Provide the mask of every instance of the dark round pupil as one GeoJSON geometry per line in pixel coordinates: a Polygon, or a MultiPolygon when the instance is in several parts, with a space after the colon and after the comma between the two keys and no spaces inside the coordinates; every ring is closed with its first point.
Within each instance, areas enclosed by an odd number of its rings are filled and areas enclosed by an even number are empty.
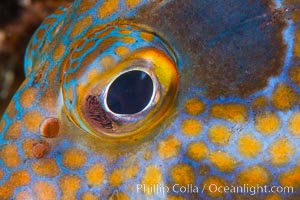
{"type": "Polygon", "coordinates": [[[107,98],[107,104],[111,111],[118,114],[132,114],[137,113],[143,110],[148,104],[151,99],[153,92],[153,83],[151,77],[146,73],[142,71],[134,70],[135,71],[130,71],[123,74],[118,77],[111,85],[108,91],[107,98]]]}

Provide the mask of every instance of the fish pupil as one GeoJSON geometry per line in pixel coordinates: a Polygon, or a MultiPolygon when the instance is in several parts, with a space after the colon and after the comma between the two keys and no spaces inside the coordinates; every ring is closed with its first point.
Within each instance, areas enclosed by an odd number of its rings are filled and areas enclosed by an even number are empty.
{"type": "Polygon", "coordinates": [[[109,88],[107,95],[107,104],[111,111],[118,114],[134,114],[139,112],[143,110],[149,103],[151,99],[153,92],[153,82],[150,76],[146,73],[142,71],[137,70],[133,70],[125,73],[116,78],[113,82],[109,88]]]}

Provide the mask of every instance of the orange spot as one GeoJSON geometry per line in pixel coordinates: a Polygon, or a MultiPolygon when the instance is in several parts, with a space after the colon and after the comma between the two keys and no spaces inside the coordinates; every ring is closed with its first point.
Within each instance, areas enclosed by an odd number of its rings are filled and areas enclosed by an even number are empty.
{"type": "Polygon", "coordinates": [[[300,87],[300,66],[293,66],[295,67],[291,67],[289,70],[289,75],[291,80],[299,87],[300,87]]]}
{"type": "Polygon", "coordinates": [[[81,182],[80,178],[75,175],[66,175],[62,177],[61,178],[59,181],[59,185],[62,192],[62,196],[61,199],[66,200],[72,199],[76,199],[76,194],[78,190],[81,186],[81,182]]]}
{"type": "Polygon", "coordinates": [[[298,165],[297,167],[290,169],[289,170],[282,173],[279,177],[279,181],[281,186],[286,186],[293,187],[295,191],[296,190],[300,188],[300,168],[298,165]]]}
{"type": "MultiPolygon", "coordinates": [[[[145,172],[142,179],[142,184],[145,184],[145,188],[148,188],[154,185],[154,184],[158,184],[162,183],[162,178],[163,176],[161,171],[157,166],[153,165],[150,165],[146,167],[145,172]]],[[[146,194],[152,194],[152,192],[147,190],[146,189],[146,194]]]]}
{"type": "Polygon", "coordinates": [[[130,49],[128,47],[124,46],[120,46],[116,47],[114,51],[115,51],[115,52],[118,56],[123,57],[129,54],[130,53],[130,49]]]}
{"type": "Polygon", "coordinates": [[[74,25],[72,30],[70,34],[70,38],[76,37],[77,36],[81,34],[84,30],[86,28],[90,26],[92,22],[92,16],[90,15],[87,16],[77,21],[78,22],[74,25]]]}
{"type": "Polygon", "coordinates": [[[7,140],[14,140],[19,138],[21,133],[21,122],[19,121],[15,121],[10,125],[5,133],[4,138],[7,140]]]}
{"type": "Polygon", "coordinates": [[[11,174],[9,178],[4,184],[0,186],[0,199],[10,199],[13,194],[14,190],[19,187],[29,184],[30,180],[30,176],[28,172],[29,171],[22,170],[20,171],[15,171],[11,174]]]}
{"type": "Polygon", "coordinates": [[[245,169],[238,174],[237,178],[237,182],[241,185],[247,184],[252,187],[255,186],[259,185],[262,186],[267,184],[270,180],[270,175],[268,171],[264,168],[260,166],[256,165],[257,166],[252,166],[248,168],[245,169]]]}
{"type": "Polygon", "coordinates": [[[188,158],[189,158],[196,161],[200,161],[206,158],[207,154],[208,154],[209,150],[206,144],[202,142],[194,142],[189,144],[188,144],[186,152],[188,158]]]}
{"type": "Polygon", "coordinates": [[[173,180],[176,183],[174,184],[178,184],[182,186],[186,186],[189,184],[194,184],[195,182],[195,174],[193,168],[189,165],[185,163],[180,163],[173,166],[170,171],[170,175],[173,180]]]}
{"type": "Polygon", "coordinates": [[[294,46],[294,56],[296,57],[300,57],[300,32],[297,28],[296,30],[295,33],[294,37],[295,35],[294,46]]]}
{"type": "Polygon", "coordinates": [[[10,168],[14,168],[20,165],[21,159],[18,152],[17,146],[14,144],[9,144],[2,146],[2,147],[0,151],[0,155],[1,159],[5,165],[6,166],[10,168]]]}
{"type": "Polygon", "coordinates": [[[31,106],[36,99],[36,94],[37,96],[38,89],[33,87],[29,87],[25,89],[21,94],[19,98],[20,98],[19,101],[21,105],[23,108],[27,108],[31,106]]]}
{"type": "Polygon", "coordinates": [[[104,56],[100,59],[100,64],[104,69],[108,69],[115,65],[116,63],[116,62],[112,56],[108,55],[104,56]]]}
{"type": "Polygon", "coordinates": [[[98,17],[101,18],[105,18],[110,16],[116,12],[119,8],[119,4],[120,4],[119,0],[110,1],[108,0],[104,0],[100,6],[98,10],[98,17]]]}
{"type": "Polygon", "coordinates": [[[195,119],[185,119],[181,124],[181,131],[186,135],[191,137],[199,135],[203,128],[203,127],[201,122],[195,119]]]}
{"type": "Polygon", "coordinates": [[[23,190],[19,192],[16,196],[16,200],[30,200],[34,199],[30,192],[27,190],[23,190]]]}
{"type": "Polygon", "coordinates": [[[40,132],[43,137],[50,138],[56,137],[58,134],[60,126],[59,123],[58,119],[56,118],[50,117],[52,118],[46,118],[42,123],[40,127],[40,132]]]}
{"type": "Polygon", "coordinates": [[[141,32],[140,35],[140,37],[146,41],[150,42],[154,39],[154,35],[150,33],[146,32],[141,32]]]}
{"type": "Polygon", "coordinates": [[[132,44],[136,42],[136,39],[134,37],[128,36],[123,36],[121,39],[121,41],[127,44],[132,44]]]}
{"type": "Polygon", "coordinates": [[[269,196],[268,194],[264,200],[282,200],[282,199],[279,194],[270,194],[269,196]]]}
{"type": "Polygon", "coordinates": [[[84,192],[81,197],[81,200],[100,200],[100,198],[94,194],[90,192],[84,192]]]}
{"type": "Polygon", "coordinates": [[[176,137],[172,136],[168,136],[159,142],[158,147],[158,152],[159,156],[163,159],[168,159],[174,157],[176,157],[179,153],[181,147],[181,143],[176,137]]]}
{"type": "Polygon", "coordinates": [[[203,189],[205,184],[208,187],[205,187],[204,191],[208,196],[216,198],[219,198],[225,195],[224,194],[223,192],[218,192],[218,190],[215,191],[217,192],[214,192],[216,188],[219,189],[217,188],[228,186],[228,184],[225,180],[220,177],[216,176],[211,176],[207,178],[203,181],[203,187],[202,185],[203,189]],[[210,186],[212,187],[209,187],[210,186]]]}
{"type": "Polygon", "coordinates": [[[260,141],[256,138],[253,136],[249,134],[245,134],[247,135],[243,135],[237,140],[238,149],[241,154],[242,155],[246,157],[252,158],[256,156],[260,153],[262,149],[262,145],[260,141]]]}
{"type": "Polygon", "coordinates": [[[216,144],[219,145],[224,145],[228,144],[229,141],[232,134],[231,130],[226,126],[224,125],[220,125],[216,124],[218,125],[214,125],[208,130],[208,134],[207,135],[211,142],[216,144]]]}
{"type": "Polygon", "coordinates": [[[121,169],[117,169],[113,171],[110,175],[108,179],[109,184],[113,187],[116,187],[122,185],[124,181],[124,177],[123,170],[121,169]]]}
{"type": "Polygon", "coordinates": [[[213,166],[214,165],[219,171],[224,172],[232,172],[236,167],[236,161],[232,156],[227,153],[220,151],[213,151],[215,152],[211,152],[209,156],[209,159],[213,166]]]}
{"type": "Polygon", "coordinates": [[[275,133],[280,127],[281,123],[280,118],[274,113],[268,112],[264,112],[266,113],[258,114],[255,118],[255,127],[257,131],[258,131],[264,135],[271,135],[275,133]]]}
{"type": "Polygon", "coordinates": [[[136,7],[141,1],[142,0],[125,0],[125,3],[128,9],[131,9],[136,7]]]}
{"type": "MultiPolygon", "coordinates": [[[[43,92],[39,101],[39,106],[43,107],[46,111],[54,113],[57,110],[58,106],[57,100],[58,98],[57,93],[58,95],[58,91],[54,89],[49,87],[45,92],[43,92]]],[[[53,82],[53,80],[49,81],[52,82],[53,82]]]]}
{"type": "Polygon", "coordinates": [[[35,199],[44,200],[57,199],[57,194],[55,189],[54,186],[53,186],[48,183],[43,181],[38,181],[40,182],[36,182],[33,187],[34,195],[37,198],[35,199]]]}
{"type": "Polygon", "coordinates": [[[1,134],[6,124],[6,119],[4,118],[3,117],[0,121],[0,132],[1,134]]]}
{"type": "Polygon", "coordinates": [[[86,156],[85,152],[79,149],[73,148],[68,148],[63,154],[63,158],[62,162],[64,166],[72,170],[81,168],[82,167],[83,167],[87,160],[87,156],[86,156]]]}
{"type": "Polygon", "coordinates": [[[272,103],[276,109],[283,110],[285,111],[292,108],[295,104],[298,98],[296,93],[291,87],[284,83],[279,83],[281,84],[278,84],[273,92],[272,97],[272,103]]]}
{"type": "Polygon", "coordinates": [[[289,163],[287,162],[290,162],[292,156],[294,155],[295,151],[295,146],[286,138],[281,138],[277,140],[272,144],[270,145],[269,150],[271,161],[272,164],[277,166],[278,165],[284,165],[289,163]]]}
{"type": "Polygon", "coordinates": [[[300,112],[298,111],[296,112],[294,112],[290,118],[288,122],[288,128],[289,132],[293,134],[295,136],[300,136],[300,112]]]}
{"type": "Polygon", "coordinates": [[[25,128],[30,132],[31,132],[35,133],[39,131],[39,129],[40,125],[44,119],[44,117],[40,112],[36,111],[32,111],[24,114],[23,120],[25,128]]]}
{"type": "Polygon", "coordinates": [[[130,198],[126,193],[120,192],[115,192],[110,196],[109,200],[130,200],[130,198]]]}
{"type": "Polygon", "coordinates": [[[8,106],[6,110],[6,112],[9,118],[12,119],[15,117],[18,111],[17,112],[16,107],[15,100],[11,100],[11,101],[8,106]]]}
{"type": "Polygon", "coordinates": [[[198,115],[202,113],[205,109],[205,104],[200,100],[196,98],[193,98],[186,100],[185,105],[185,110],[188,114],[193,115],[198,115]]]}
{"type": "Polygon", "coordinates": [[[139,171],[139,166],[140,165],[136,164],[134,165],[133,165],[129,167],[124,170],[124,174],[126,175],[125,178],[127,179],[131,179],[137,176],[139,171]]]}
{"type": "Polygon", "coordinates": [[[58,43],[54,50],[53,49],[53,54],[52,56],[54,61],[56,61],[60,59],[61,59],[64,54],[66,50],[66,48],[64,44],[62,43],[58,43]]]}
{"type": "Polygon", "coordinates": [[[88,10],[94,7],[97,2],[97,0],[91,0],[87,1],[80,1],[80,6],[78,6],[76,11],[78,14],[82,14],[86,12],[88,10]]]}
{"type": "Polygon", "coordinates": [[[50,159],[42,159],[37,161],[33,163],[32,164],[32,169],[36,174],[40,176],[51,177],[57,176],[60,172],[59,166],[58,166],[56,162],[53,158],[48,158],[50,159]]]}
{"type": "Polygon", "coordinates": [[[100,163],[96,163],[88,168],[85,173],[85,177],[88,184],[93,187],[96,186],[100,186],[103,182],[105,175],[105,170],[104,166],[100,163]]]}
{"type": "Polygon", "coordinates": [[[251,105],[254,110],[259,110],[264,108],[268,106],[268,98],[265,96],[260,96],[256,98],[252,101],[251,105]]]}
{"type": "Polygon", "coordinates": [[[225,104],[217,104],[212,106],[210,110],[212,117],[223,119],[234,123],[243,123],[246,121],[248,116],[248,112],[246,106],[242,104],[234,103],[229,103],[225,104]]]}

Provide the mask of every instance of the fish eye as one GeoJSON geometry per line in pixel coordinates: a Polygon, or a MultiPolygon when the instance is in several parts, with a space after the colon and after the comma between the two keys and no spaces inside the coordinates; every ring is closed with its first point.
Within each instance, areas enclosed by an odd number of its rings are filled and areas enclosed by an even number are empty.
{"type": "Polygon", "coordinates": [[[114,25],[101,30],[92,31],[82,42],[78,42],[76,47],[72,49],[70,54],[65,62],[62,89],[65,110],[68,117],[75,125],[84,131],[106,141],[116,142],[141,139],[152,133],[157,132],[156,128],[161,123],[169,118],[176,102],[178,83],[178,75],[176,63],[176,57],[169,45],[159,36],[152,32],[146,31],[134,26],[124,25],[120,26],[114,25]]]}
{"type": "Polygon", "coordinates": [[[151,77],[145,72],[141,70],[133,70],[124,73],[118,76],[110,85],[107,90],[106,103],[109,109],[114,113],[122,115],[128,115],[140,113],[144,110],[150,105],[153,100],[153,94],[154,90],[153,81],[151,77]]]}

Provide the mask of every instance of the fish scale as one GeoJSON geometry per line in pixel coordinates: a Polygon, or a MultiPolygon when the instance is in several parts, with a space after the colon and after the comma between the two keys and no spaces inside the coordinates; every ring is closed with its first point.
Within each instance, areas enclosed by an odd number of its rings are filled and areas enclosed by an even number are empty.
{"type": "Polygon", "coordinates": [[[0,199],[84,199],[235,199],[239,198],[276,199],[299,199],[300,172],[299,161],[300,110],[299,99],[300,84],[298,13],[297,9],[282,10],[297,7],[297,2],[283,1],[245,1],[231,0],[225,3],[221,1],[189,1],[95,0],[79,0],[60,8],[53,14],[47,17],[32,37],[25,55],[25,69],[26,79],[12,99],[0,122],[0,199]],[[134,70],[142,71],[151,78],[154,92],[148,105],[138,113],[130,114],[114,113],[108,107],[106,97],[112,83],[119,77],[134,70]],[[258,192],[254,195],[250,189],[258,186],[293,187],[293,192],[258,192]],[[246,187],[248,191],[236,192],[212,191],[210,187],[246,187]]]}

